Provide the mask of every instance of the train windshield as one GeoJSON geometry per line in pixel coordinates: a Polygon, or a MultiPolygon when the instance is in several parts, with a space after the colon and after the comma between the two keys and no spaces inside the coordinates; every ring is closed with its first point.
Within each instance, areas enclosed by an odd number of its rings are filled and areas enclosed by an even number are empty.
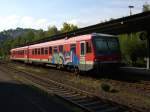
{"type": "Polygon", "coordinates": [[[100,37],[96,38],[95,39],[96,53],[98,55],[105,54],[116,53],[120,51],[119,48],[119,43],[117,38],[109,37],[111,38],[107,37],[101,38],[102,37],[98,38],[100,37]]]}

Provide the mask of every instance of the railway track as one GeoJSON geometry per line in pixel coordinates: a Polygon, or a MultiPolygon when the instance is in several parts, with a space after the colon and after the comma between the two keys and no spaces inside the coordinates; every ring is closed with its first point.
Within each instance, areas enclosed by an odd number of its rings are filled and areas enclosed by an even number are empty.
{"type": "Polygon", "coordinates": [[[59,83],[55,81],[51,80],[47,78],[41,77],[31,73],[29,73],[25,71],[16,69],[12,66],[8,66],[7,64],[7,68],[12,71],[16,73],[16,74],[20,74],[19,77],[20,77],[25,81],[41,89],[45,90],[49,93],[51,93],[73,104],[81,108],[86,111],[91,112],[140,112],[138,111],[130,108],[123,105],[118,104],[107,100],[102,99],[92,94],[78,89],[61,83],[59,83]]]}
{"type": "MultiPolygon", "coordinates": [[[[123,76],[117,75],[117,77],[115,76],[111,77],[113,76],[108,76],[112,78],[109,79],[109,82],[116,87],[120,86],[118,85],[123,85],[124,87],[125,88],[129,91],[140,94],[140,95],[150,97],[150,85],[149,81],[140,81],[142,80],[146,80],[150,78],[146,75],[147,76],[143,75],[143,77],[141,74],[139,78],[138,76],[140,75],[137,75],[138,79],[137,80],[138,80],[136,84],[131,84],[132,82],[130,81],[134,80],[132,81],[136,80],[136,76],[135,74],[125,74],[121,73],[122,75],[123,76]],[[119,80],[114,80],[115,78],[117,79],[121,79],[119,80]]],[[[52,73],[59,70],[54,69],[56,68],[54,67],[52,67],[47,69],[51,69],[53,70],[52,73]]],[[[70,76],[70,72],[69,71],[65,71],[65,74],[68,73],[67,75],[69,74],[70,76]]],[[[79,75],[81,76],[79,77],[85,78],[86,76],[79,75]]],[[[13,63],[13,65],[17,65],[18,67],[18,63],[13,63]]],[[[48,76],[44,76],[46,77],[51,79],[52,78],[48,76]]],[[[96,77],[90,77],[95,80],[95,78],[98,78],[96,77]]],[[[61,72],[57,72],[59,73],[61,72]]],[[[19,64],[20,66],[20,63],[19,64]]],[[[23,65],[24,67],[24,64],[23,65]]]]}

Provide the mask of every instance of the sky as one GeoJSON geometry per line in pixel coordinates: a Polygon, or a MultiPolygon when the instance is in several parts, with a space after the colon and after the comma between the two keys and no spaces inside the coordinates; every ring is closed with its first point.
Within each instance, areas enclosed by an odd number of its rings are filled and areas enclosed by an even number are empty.
{"type": "Polygon", "coordinates": [[[141,13],[143,4],[147,3],[150,4],[150,0],[0,0],[0,31],[18,28],[16,27],[27,28],[42,29],[47,30],[48,26],[52,26],[54,25],[58,27],[59,29],[61,28],[63,23],[66,22],[77,25],[80,27],[83,27],[103,22],[110,19],[111,18],[118,18],[126,16],[129,16],[130,12],[128,6],[133,4],[134,8],[132,10],[132,14],[141,13]]]}

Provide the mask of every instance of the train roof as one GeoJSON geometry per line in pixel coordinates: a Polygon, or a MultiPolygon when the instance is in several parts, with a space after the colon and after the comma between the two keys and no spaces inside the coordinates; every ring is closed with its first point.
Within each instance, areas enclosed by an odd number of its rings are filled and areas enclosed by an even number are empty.
{"type": "Polygon", "coordinates": [[[19,50],[23,49],[27,49],[29,47],[27,46],[23,46],[25,47],[20,47],[11,49],[11,51],[19,50]]]}
{"type": "MultiPolygon", "coordinates": [[[[111,37],[118,37],[114,35],[113,35],[98,33],[93,33],[84,35],[76,36],[69,38],[66,37],[66,38],[55,40],[50,41],[41,43],[30,45],[29,44],[30,48],[34,48],[47,47],[51,45],[52,46],[58,45],[59,43],[59,45],[63,44],[61,45],[69,43],[75,43],[76,41],[80,41],[87,40],[92,38],[92,36],[96,36],[111,37]]],[[[15,48],[10,51],[15,50],[19,50],[28,48],[28,46],[24,46],[24,47],[15,48]]]]}
{"type": "Polygon", "coordinates": [[[117,37],[119,36],[107,34],[99,33],[93,33],[90,35],[94,36],[98,36],[111,37],[117,37]]]}
{"type": "Polygon", "coordinates": [[[44,47],[53,46],[57,45],[61,45],[69,43],[74,44],[72,43],[76,43],[76,41],[81,41],[91,39],[92,35],[90,34],[86,34],[88,35],[74,36],[76,37],[69,38],[65,37],[67,38],[52,41],[50,41],[42,43],[31,45],[30,44],[30,48],[44,47]],[[82,36],[82,38],[80,37],[82,36]]]}

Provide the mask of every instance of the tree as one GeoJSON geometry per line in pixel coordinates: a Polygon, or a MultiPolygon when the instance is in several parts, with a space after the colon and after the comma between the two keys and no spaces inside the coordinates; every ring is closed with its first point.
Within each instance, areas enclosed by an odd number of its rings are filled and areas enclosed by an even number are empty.
{"type": "Polygon", "coordinates": [[[144,66],[144,57],[146,57],[146,43],[145,41],[140,39],[139,36],[140,36],[140,32],[138,33],[133,33],[129,35],[121,35],[119,39],[120,39],[120,43],[122,55],[124,62],[127,62],[125,63],[130,64],[134,66],[139,66],[139,62],[138,64],[137,61],[140,62],[140,66],[144,66]]]}
{"type": "Polygon", "coordinates": [[[21,37],[20,36],[12,40],[11,47],[12,48],[13,48],[21,44],[22,44],[21,41],[21,37]]]}
{"type": "Polygon", "coordinates": [[[1,49],[2,51],[2,55],[5,56],[9,55],[11,47],[12,41],[12,39],[8,39],[4,41],[3,44],[3,48],[1,49]]]}
{"type": "MultiPolygon", "coordinates": [[[[121,50],[124,63],[125,61],[128,64],[135,66],[143,66],[147,65],[145,63],[144,57],[145,58],[147,54],[146,50],[147,52],[146,48],[147,50],[146,44],[146,40],[142,40],[139,38],[141,33],[143,32],[139,32],[137,33],[133,33],[129,35],[121,35],[120,42],[121,50]]],[[[143,12],[150,11],[150,5],[147,3],[146,2],[143,6],[142,12],[143,10],[143,12]]]]}
{"type": "Polygon", "coordinates": [[[34,41],[41,39],[46,37],[46,33],[47,32],[43,31],[43,29],[41,29],[35,32],[35,36],[34,41]]]}
{"type": "Polygon", "coordinates": [[[150,11],[150,5],[147,3],[146,2],[143,6],[143,12],[145,12],[150,11]]]}
{"type": "Polygon", "coordinates": [[[46,31],[46,36],[50,36],[58,34],[59,32],[56,26],[49,26],[48,29],[47,33],[46,31]]]}
{"type": "Polygon", "coordinates": [[[34,41],[35,34],[33,34],[35,33],[31,30],[27,32],[25,36],[26,36],[26,38],[27,42],[31,42],[34,41]]]}
{"type": "Polygon", "coordinates": [[[61,32],[63,33],[71,31],[78,29],[79,28],[75,25],[71,24],[65,22],[64,24],[63,22],[63,28],[61,28],[61,32]]]}
{"type": "Polygon", "coordinates": [[[12,34],[13,30],[4,31],[3,30],[2,35],[5,35],[9,38],[5,38],[7,39],[1,41],[0,48],[0,55],[5,56],[9,55],[10,49],[13,48],[21,46],[19,45],[24,45],[24,44],[38,40],[54,35],[65,32],[71,31],[77,29],[78,27],[72,24],[65,23],[64,22],[63,27],[60,32],[59,30],[58,30],[56,26],[50,26],[48,27],[48,31],[43,31],[42,29],[38,30],[30,29],[24,29],[24,30],[21,28],[17,28],[15,32],[22,32],[21,35],[17,36],[19,37],[14,37],[9,34],[12,34]]]}

